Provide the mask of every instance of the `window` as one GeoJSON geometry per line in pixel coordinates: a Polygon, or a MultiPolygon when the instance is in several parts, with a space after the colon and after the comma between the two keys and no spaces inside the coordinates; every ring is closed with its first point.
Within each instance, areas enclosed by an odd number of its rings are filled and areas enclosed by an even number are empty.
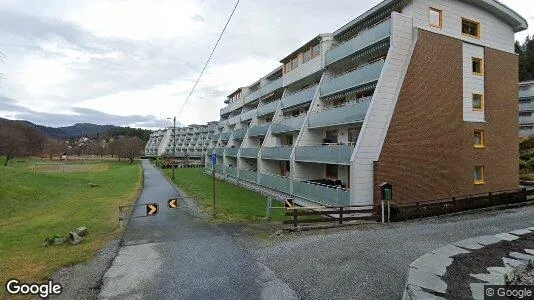
{"type": "Polygon", "coordinates": [[[308,61],[312,58],[311,55],[312,55],[311,50],[311,48],[309,49],[303,53],[303,63],[307,62],[308,61]]]}
{"type": "Polygon", "coordinates": [[[354,144],[356,143],[360,132],[360,128],[351,128],[348,130],[348,134],[349,142],[350,144],[354,144]]]}
{"type": "Polygon", "coordinates": [[[484,99],[483,95],[479,94],[473,94],[472,99],[472,105],[473,111],[483,111],[484,109],[484,99]]]}
{"type": "Polygon", "coordinates": [[[473,74],[482,76],[484,73],[484,67],[483,60],[482,58],[472,57],[472,70],[473,74]]]}
{"type": "Polygon", "coordinates": [[[286,73],[290,71],[291,69],[291,64],[290,62],[286,62],[284,65],[284,72],[286,73]]]}
{"type": "Polygon", "coordinates": [[[291,60],[291,69],[294,69],[298,67],[298,56],[292,59],[291,60]]]}
{"type": "Polygon", "coordinates": [[[284,162],[280,162],[280,170],[281,176],[289,177],[290,175],[290,161],[282,161],[284,162]]]}
{"type": "Polygon", "coordinates": [[[319,49],[320,45],[318,44],[316,45],[314,45],[311,49],[311,56],[312,58],[316,57],[320,55],[320,47],[319,49]]]}
{"type": "Polygon", "coordinates": [[[290,146],[293,145],[293,136],[291,135],[286,135],[282,137],[282,145],[286,146],[290,146]]]}
{"type": "Polygon", "coordinates": [[[329,178],[337,179],[338,177],[338,165],[326,164],[326,177],[329,178]]]}
{"type": "Polygon", "coordinates": [[[325,143],[337,143],[338,141],[338,130],[325,130],[325,139],[322,141],[325,143]]]}
{"type": "Polygon", "coordinates": [[[434,27],[442,28],[442,10],[441,10],[434,8],[431,7],[429,11],[429,24],[434,27]]]}
{"type": "Polygon", "coordinates": [[[484,148],[484,131],[482,130],[474,130],[474,147],[477,148],[484,148]]]}
{"type": "Polygon", "coordinates": [[[478,22],[462,18],[462,34],[468,36],[478,38],[480,38],[480,25],[478,22]]]}
{"type": "Polygon", "coordinates": [[[484,178],[484,167],[482,166],[475,166],[474,171],[474,175],[473,173],[474,179],[474,184],[483,184],[485,183],[484,178]]]}
{"type": "Polygon", "coordinates": [[[270,117],[266,117],[265,120],[266,123],[271,123],[272,121],[272,116],[270,117]]]}

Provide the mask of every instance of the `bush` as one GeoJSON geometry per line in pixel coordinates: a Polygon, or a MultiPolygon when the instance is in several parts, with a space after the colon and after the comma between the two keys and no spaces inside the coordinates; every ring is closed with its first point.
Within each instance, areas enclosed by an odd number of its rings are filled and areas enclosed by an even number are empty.
{"type": "Polygon", "coordinates": [[[519,147],[520,151],[526,151],[534,148],[534,138],[529,138],[525,140],[521,142],[520,141],[519,147]]]}

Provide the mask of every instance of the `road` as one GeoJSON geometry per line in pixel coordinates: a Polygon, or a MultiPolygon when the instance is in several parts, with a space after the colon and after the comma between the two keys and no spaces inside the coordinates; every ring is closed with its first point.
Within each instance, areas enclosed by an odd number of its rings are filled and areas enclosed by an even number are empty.
{"type": "MultiPolygon", "coordinates": [[[[137,203],[159,203],[160,213],[154,217],[132,219],[125,233],[123,247],[104,276],[99,299],[289,299],[296,298],[294,291],[276,277],[273,272],[253,258],[250,253],[242,248],[229,236],[214,226],[200,222],[182,209],[174,210],[167,209],[167,199],[180,196],[163,175],[144,159],[142,163],[145,178],[143,190],[137,203]]],[[[142,215],[146,213],[146,207],[137,207],[132,215],[142,215]]]]}

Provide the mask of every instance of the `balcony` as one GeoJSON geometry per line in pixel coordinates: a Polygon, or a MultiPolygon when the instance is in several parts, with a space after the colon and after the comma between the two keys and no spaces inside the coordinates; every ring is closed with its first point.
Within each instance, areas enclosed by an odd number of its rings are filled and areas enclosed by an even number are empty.
{"type": "Polygon", "coordinates": [[[211,155],[212,154],[214,149],[212,148],[207,148],[206,150],[206,154],[209,155],[211,155]]]}
{"type": "Polygon", "coordinates": [[[356,123],[360,123],[364,121],[369,105],[370,105],[371,97],[361,99],[356,103],[334,108],[329,109],[314,113],[310,113],[308,121],[308,128],[312,129],[325,127],[342,125],[356,123]]]}
{"type": "Polygon", "coordinates": [[[286,108],[296,106],[307,102],[311,102],[312,101],[316,91],[318,85],[313,85],[315,86],[312,86],[282,98],[282,108],[286,108]]]}
{"type": "Polygon", "coordinates": [[[305,146],[297,147],[295,153],[295,160],[305,162],[323,163],[336,164],[340,164],[349,165],[352,154],[354,147],[353,145],[326,145],[324,146],[305,146]]]}
{"type": "Polygon", "coordinates": [[[298,181],[293,181],[293,194],[308,200],[314,202],[325,205],[334,206],[346,206],[350,205],[350,191],[345,189],[332,187],[323,185],[306,182],[298,181]]]}
{"type": "Polygon", "coordinates": [[[242,113],[240,117],[240,121],[242,122],[250,120],[254,117],[256,113],[256,109],[253,109],[242,113]]]}
{"type": "Polygon", "coordinates": [[[232,132],[225,132],[221,133],[220,139],[223,141],[228,141],[230,138],[232,134],[232,132]]]}
{"type": "Polygon", "coordinates": [[[220,115],[222,116],[227,114],[243,106],[243,102],[240,98],[240,100],[235,101],[232,103],[231,103],[225,107],[220,110],[220,115]]]}
{"type": "Polygon", "coordinates": [[[257,110],[258,111],[257,116],[261,116],[266,115],[272,113],[274,113],[277,109],[280,102],[279,100],[275,100],[264,105],[260,105],[257,110]]]}
{"type": "Polygon", "coordinates": [[[268,147],[262,148],[261,155],[262,159],[284,160],[289,160],[292,152],[293,146],[280,146],[278,147],[268,147]]]}
{"type": "Polygon", "coordinates": [[[260,148],[241,148],[240,151],[239,156],[243,158],[257,158],[260,148]]]}
{"type": "Polygon", "coordinates": [[[534,90],[520,90],[519,93],[519,98],[533,98],[534,96],[534,90]]]}
{"type": "Polygon", "coordinates": [[[221,164],[219,163],[217,163],[214,167],[215,172],[218,173],[222,174],[223,172],[223,168],[221,164]]]}
{"type": "Polygon", "coordinates": [[[245,95],[244,103],[247,104],[253,102],[253,101],[258,99],[261,95],[261,90],[259,89],[257,90],[246,96],[245,95]]]}
{"type": "Polygon", "coordinates": [[[279,78],[267,84],[263,87],[261,89],[261,95],[264,96],[269,94],[277,90],[278,89],[282,88],[283,84],[283,80],[282,77],[279,78]]]}
{"type": "Polygon", "coordinates": [[[258,125],[250,127],[248,131],[248,136],[251,137],[261,136],[265,136],[269,128],[270,124],[266,124],[262,125],[258,125]]]}
{"type": "Polygon", "coordinates": [[[234,125],[240,122],[241,122],[240,115],[238,115],[228,118],[228,125],[234,125]]]}
{"type": "Polygon", "coordinates": [[[238,178],[240,179],[254,183],[257,183],[257,172],[255,171],[240,169],[239,170],[239,174],[238,178]]]}
{"type": "Polygon", "coordinates": [[[321,97],[323,97],[350,90],[358,87],[378,80],[380,76],[384,62],[384,60],[380,60],[370,64],[366,65],[359,68],[355,70],[342,74],[327,81],[322,84],[320,88],[321,97]]]}
{"type": "Polygon", "coordinates": [[[226,148],[224,152],[225,155],[229,157],[237,157],[239,150],[239,148],[226,148]]]}
{"type": "Polygon", "coordinates": [[[242,129],[238,129],[233,132],[232,138],[236,140],[242,140],[245,136],[248,128],[240,128],[242,129]]]}
{"type": "Polygon", "coordinates": [[[534,101],[519,101],[519,111],[534,111],[534,101]]]}
{"type": "Polygon", "coordinates": [[[272,189],[283,192],[288,193],[290,192],[290,182],[289,178],[276,175],[272,174],[260,173],[260,185],[271,188],[272,189]]]}
{"type": "Polygon", "coordinates": [[[381,41],[387,38],[391,35],[391,18],[365,31],[361,32],[356,36],[349,40],[328,51],[325,58],[327,66],[328,65],[347,57],[357,52],[365,49],[371,46],[376,43],[381,41]]]}
{"type": "Polygon", "coordinates": [[[534,116],[519,116],[519,123],[520,125],[529,124],[534,124],[534,116]]]}
{"type": "Polygon", "coordinates": [[[229,176],[237,178],[237,169],[235,167],[229,166],[224,166],[224,174],[229,175],[229,176]]]}
{"type": "Polygon", "coordinates": [[[275,123],[272,123],[271,127],[271,133],[274,134],[279,134],[287,132],[301,131],[300,130],[306,117],[305,115],[302,115],[304,116],[287,118],[275,123]]]}
{"type": "Polygon", "coordinates": [[[218,156],[222,156],[224,152],[225,148],[215,148],[215,149],[214,153],[218,156]]]}

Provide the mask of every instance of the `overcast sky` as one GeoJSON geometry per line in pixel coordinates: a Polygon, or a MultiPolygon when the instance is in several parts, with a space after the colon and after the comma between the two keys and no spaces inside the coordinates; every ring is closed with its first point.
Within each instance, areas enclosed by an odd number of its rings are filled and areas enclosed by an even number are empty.
{"type": "MultiPolygon", "coordinates": [[[[12,119],[25,119],[42,125],[61,126],[82,122],[137,126],[151,128],[167,126],[171,123],[165,118],[177,114],[192,86],[235,3],[229,0],[150,0],[144,1],[0,0],[0,51],[4,54],[1,58],[0,71],[5,76],[0,81],[0,116],[12,119]]],[[[247,85],[279,66],[279,60],[319,33],[332,32],[378,3],[379,0],[242,0],[196,91],[178,118],[182,124],[202,123],[218,119],[225,97],[238,87],[247,85]]],[[[533,0],[500,0],[527,18],[530,24],[534,24],[533,0]]],[[[527,31],[515,36],[524,41],[527,31]]],[[[527,33],[534,34],[533,25],[527,33]]]]}

